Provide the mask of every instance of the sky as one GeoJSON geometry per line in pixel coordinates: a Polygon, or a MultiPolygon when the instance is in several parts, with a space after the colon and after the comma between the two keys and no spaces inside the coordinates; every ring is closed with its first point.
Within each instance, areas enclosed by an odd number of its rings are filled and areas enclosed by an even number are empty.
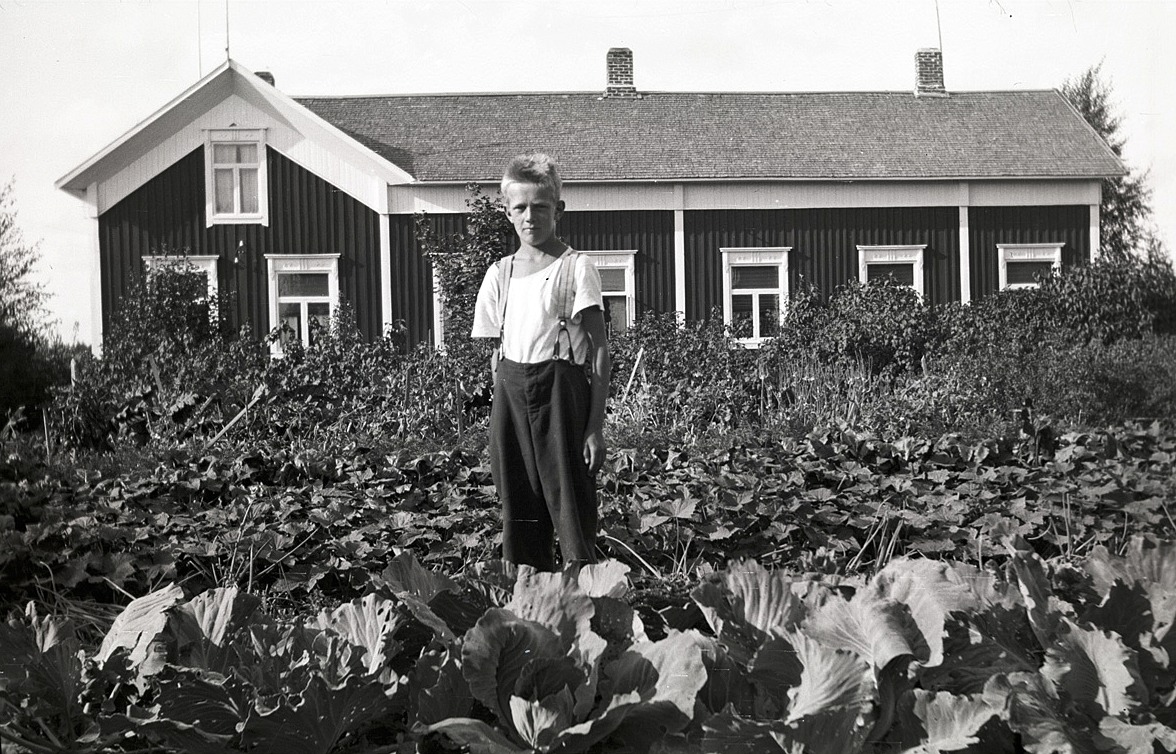
{"type": "Polygon", "coordinates": [[[27,240],[40,242],[40,277],[47,283],[57,330],[66,341],[88,341],[90,330],[88,267],[91,227],[81,201],[55,188],[53,183],[153,113],[223,61],[227,52],[247,69],[272,71],[278,88],[291,96],[504,91],[600,91],[605,86],[605,54],[611,46],[633,49],[635,85],[645,91],[912,91],[915,54],[919,48],[942,47],[948,91],[1050,89],[1100,62],[1121,119],[1128,167],[1150,171],[1156,224],[1169,249],[1176,250],[1176,139],[1176,0],[837,0],[120,0],[0,0],[0,184],[13,180],[18,223],[27,240]]]}

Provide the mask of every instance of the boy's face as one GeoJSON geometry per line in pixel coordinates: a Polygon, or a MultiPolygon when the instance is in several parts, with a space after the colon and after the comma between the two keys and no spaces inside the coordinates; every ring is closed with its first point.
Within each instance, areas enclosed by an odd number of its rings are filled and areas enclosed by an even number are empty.
{"type": "Polygon", "coordinates": [[[534,247],[540,247],[555,237],[556,222],[563,210],[564,204],[550,187],[529,183],[513,182],[507,185],[505,197],[506,212],[521,242],[534,247]]]}

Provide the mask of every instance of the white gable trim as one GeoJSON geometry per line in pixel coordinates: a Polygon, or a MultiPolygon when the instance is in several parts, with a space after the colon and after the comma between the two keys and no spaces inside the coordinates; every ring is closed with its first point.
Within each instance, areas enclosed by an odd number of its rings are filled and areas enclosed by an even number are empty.
{"type": "Polygon", "coordinates": [[[57,182],[56,187],[81,194],[92,181],[99,184],[99,212],[103,212],[204,142],[201,132],[212,128],[245,127],[267,128],[267,143],[309,171],[339,187],[372,209],[387,212],[387,185],[414,181],[412,176],[333,126],[236,63],[230,60],[57,182]]]}
{"type": "Polygon", "coordinates": [[[260,109],[233,93],[174,132],[155,147],[99,184],[98,211],[104,213],[134,191],[194,150],[204,145],[209,131],[234,127],[265,128],[266,144],[304,168],[341,189],[377,212],[383,209],[387,194],[384,179],[363,171],[292,128],[288,122],[274,117],[272,113],[260,109]]]}

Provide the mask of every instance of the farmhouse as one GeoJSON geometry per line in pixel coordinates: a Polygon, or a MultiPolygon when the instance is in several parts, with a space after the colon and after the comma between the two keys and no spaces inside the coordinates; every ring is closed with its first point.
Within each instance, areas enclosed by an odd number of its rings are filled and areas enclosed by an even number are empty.
{"type": "Polygon", "coordinates": [[[612,328],[623,328],[644,312],[678,312],[690,321],[720,310],[727,321],[742,321],[749,345],[771,334],[781,304],[803,280],[827,292],[849,280],[892,275],[934,303],[971,300],[1005,287],[1031,285],[1038,271],[1091,260],[1099,251],[1100,180],[1126,173],[1117,157],[1057,91],[946,91],[940,51],[918,50],[914,90],[881,92],[773,93],[643,92],[634,86],[632,51],[616,47],[607,53],[607,84],[597,92],[288,97],[272,79],[229,60],[58,181],[56,186],[85,200],[93,220],[91,261],[96,344],[119,299],[149,266],[169,263],[180,252],[207,274],[210,291],[232,293],[230,318],[263,333],[283,323],[307,340],[310,320],[326,317],[346,299],[369,338],[400,321],[412,342],[437,341],[442,322],[433,277],[414,240],[414,216],[421,211],[443,233],[463,227],[467,183],[481,183],[493,194],[506,159],[520,151],[543,150],[561,160],[568,209],[558,230],[573,248],[591,253],[602,273],[612,328]]]}

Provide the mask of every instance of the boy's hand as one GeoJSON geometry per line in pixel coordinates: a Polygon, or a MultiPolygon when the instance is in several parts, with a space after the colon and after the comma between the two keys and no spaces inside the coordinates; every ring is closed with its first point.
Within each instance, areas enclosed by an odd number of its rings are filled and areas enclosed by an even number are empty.
{"type": "Polygon", "coordinates": [[[606,449],[602,432],[598,430],[589,432],[585,436],[583,452],[585,462],[590,473],[594,474],[599,471],[604,461],[606,453],[606,449]]]}

